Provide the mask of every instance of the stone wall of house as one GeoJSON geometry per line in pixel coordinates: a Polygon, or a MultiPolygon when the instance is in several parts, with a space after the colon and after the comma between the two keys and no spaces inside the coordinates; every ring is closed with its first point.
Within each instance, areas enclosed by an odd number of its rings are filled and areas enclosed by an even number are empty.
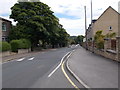
{"type": "MultiPolygon", "coordinates": [[[[116,61],[120,61],[120,52],[119,55],[118,55],[117,51],[111,50],[110,48],[106,48],[110,45],[106,45],[110,42],[109,41],[105,41],[106,43],[104,45],[105,49],[101,50],[98,49],[94,47],[90,46],[87,47],[88,50],[95,53],[96,54],[97,54],[106,58],[111,59],[116,61]]],[[[120,44],[118,45],[119,47],[120,49],[120,44]]],[[[83,46],[84,48],[86,47],[84,46],[83,46]]],[[[85,45],[84,43],[83,45],[85,45]]],[[[120,39],[119,38],[119,40],[120,40],[120,39]]]]}
{"type": "Polygon", "coordinates": [[[116,43],[117,48],[116,46],[117,56],[117,60],[120,61],[120,37],[117,37],[117,42],[116,40],[117,45],[116,43]]]}
{"type": "Polygon", "coordinates": [[[93,27],[93,37],[97,31],[102,30],[103,31],[103,35],[105,35],[109,33],[114,32],[118,35],[118,13],[114,10],[112,8],[108,8],[98,19],[95,23],[93,27]],[[111,31],[110,29],[111,26],[111,31]]]}
{"type": "Polygon", "coordinates": [[[117,58],[117,53],[115,52],[110,51],[106,51],[95,49],[94,48],[94,53],[95,53],[104,57],[107,58],[117,61],[118,61],[117,58]]]}

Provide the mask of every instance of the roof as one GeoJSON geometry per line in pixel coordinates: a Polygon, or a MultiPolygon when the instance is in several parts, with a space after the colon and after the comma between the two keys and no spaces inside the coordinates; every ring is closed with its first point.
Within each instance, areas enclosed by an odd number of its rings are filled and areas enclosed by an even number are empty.
{"type": "Polygon", "coordinates": [[[95,23],[97,20],[97,19],[95,19],[91,21],[93,22],[91,23],[95,23]]]}
{"type": "Polygon", "coordinates": [[[101,14],[101,16],[96,20],[99,20],[104,14],[107,10],[111,8],[111,9],[117,13],[119,16],[120,14],[120,13],[119,13],[114,9],[110,6],[101,14]]]}
{"type": "Polygon", "coordinates": [[[0,16],[0,20],[6,21],[11,23],[11,21],[3,18],[1,17],[0,16]]]}

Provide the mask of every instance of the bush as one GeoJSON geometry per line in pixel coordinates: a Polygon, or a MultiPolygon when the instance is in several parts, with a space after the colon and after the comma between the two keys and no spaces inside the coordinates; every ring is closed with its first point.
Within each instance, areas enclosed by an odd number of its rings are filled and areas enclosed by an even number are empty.
{"type": "Polygon", "coordinates": [[[31,44],[29,40],[25,39],[20,39],[20,41],[21,41],[23,45],[20,47],[23,49],[27,49],[31,47],[31,44]]]}
{"type": "Polygon", "coordinates": [[[13,40],[9,43],[11,44],[11,48],[13,52],[18,52],[18,48],[20,47],[20,41],[18,40],[13,40]]]}
{"type": "Polygon", "coordinates": [[[18,49],[27,49],[31,47],[31,44],[29,40],[25,39],[22,39],[18,40],[13,40],[10,42],[11,46],[13,52],[18,52],[18,49]]]}
{"type": "Polygon", "coordinates": [[[11,50],[11,45],[7,42],[3,41],[5,42],[0,42],[0,51],[2,51],[2,52],[11,50]]]}

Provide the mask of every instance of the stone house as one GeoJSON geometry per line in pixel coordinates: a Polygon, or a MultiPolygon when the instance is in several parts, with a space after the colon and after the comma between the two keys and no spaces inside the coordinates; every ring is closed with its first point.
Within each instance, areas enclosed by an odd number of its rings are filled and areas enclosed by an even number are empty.
{"type": "Polygon", "coordinates": [[[8,41],[9,32],[10,32],[12,24],[11,25],[11,21],[8,20],[0,17],[0,34],[2,37],[2,41],[8,41]]]}
{"type": "Polygon", "coordinates": [[[92,38],[93,39],[96,32],[100,30],[104,31],[103,32],[103,35],[105,35],[109,33],[114,32],[116,33],[116,36],[120,36],[118,34],[118,15],[120,15],[119,13],[110,6],[101,14],[101,15],[97,20],[93,20],[92,25],[90,24],[87,31],[87,35],[88,39],[92,38]]]}
{"type": "MultiPolygon", "coordinates": [[[[119,22],[120,18],[120,14],[110,6],[101,14],[101,15],[98,19],[93,22],[89,26],[86,33],[87,39],[87,44],[89,44],[88,41],[91,41],[92,44],[90,48],[89,46],[88,49],[91,48],[91,51],[94,51],[94,42],[93,44],[94,40],[94,37],[96,33],[96,32],[101,30],[103,35],[114,33],[116,33],[116,36],[113,38],[109,40],[110,39],[105,39],[104,48],[104,52],[108,52],[106,51],[109,50],[113,53],[116,53],[115,58],[116,60],[120,59],[120,58],[117,57],[120,57],[120,20],[119,22]],[[113,48],[115,51],[116,52],[112,52],[113,48]]],[[[108,57],[110,56],[106,56],[104,57],[108,57]]]]}

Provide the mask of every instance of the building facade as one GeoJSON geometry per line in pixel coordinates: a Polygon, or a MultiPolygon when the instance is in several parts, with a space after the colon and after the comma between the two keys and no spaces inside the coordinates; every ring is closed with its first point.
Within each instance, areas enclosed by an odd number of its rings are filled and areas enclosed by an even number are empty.
{"type": "Polygon", "coordinates": [[[88,48],[87,46],[88,50],[89,50],[93,52],[101,55],[108,58],[115,60],[120,61],[120,13],[115,10],[110,6],[101,14],[101,15],[98,19],[92,22],[92,24],[90,24],[86,32],[87,39],[87,43],[86,41],[88,48]],[[111,35],[110,34],[114,33],[117,35],[113,37],[112,38],[110,37],[104,37],[104,47],[102,51],[97,49],[96,48],[96,42],[94,41],[94,37],[97,31],[102,31],[102,34],[106,36],[107,34],[111,35]]]}
{"type": "Polygon", "coordinates": [[[119,13],[110,6],[109,6],[97,20],[94,24],[92,30],[93,28],[93,36],[94,36],[96,32],[102,30],[103,31],[103,35],[105,35],[109,33],[109,34],[113,32],[117,33],[116,34],[117,37],[118,35],[118,30],[119,32],[118,27],[118,19],[119,13]]]}
{"type": "Polygon", "coordinates": [[[11,25],[11,21],[4,19],[0,17],[0,26],[1,32],[0,33],[2,37],[2,41],[8,41],[9,32],[10,32],[12,24],[11,25]]]}
{"type": "Polygon", "coordinates": [[[94,19],[96,20],[92,20],[92,24],[89,24],[89,26],[86,32],[88,41],[92,41],[93,39],[93,35],[94,37],[93,33],[93,29],[94,23],[98,20],[94,19]]]}

